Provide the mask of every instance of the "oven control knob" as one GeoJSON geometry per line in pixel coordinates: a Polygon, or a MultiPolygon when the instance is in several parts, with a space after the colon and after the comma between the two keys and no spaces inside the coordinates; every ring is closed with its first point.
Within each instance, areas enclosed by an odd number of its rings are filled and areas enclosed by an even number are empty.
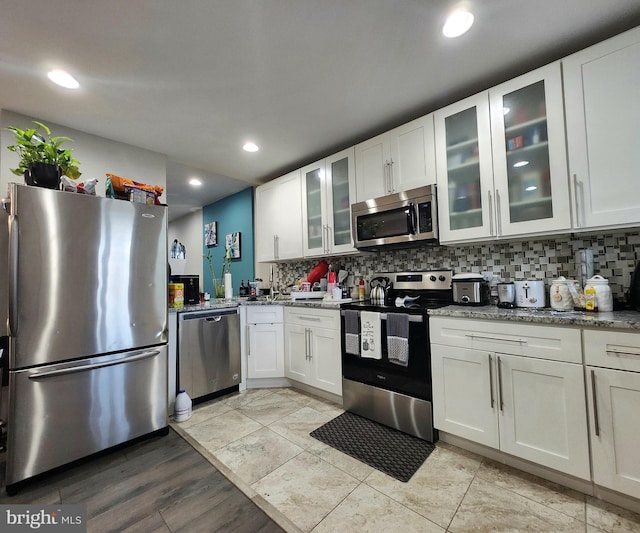
{"type": "Polygon", "coordinates": [[[429,281],[435,282],[437,278],[436,277],[435,275],[431,275],[429,279],[431,280],[429,281]]]}
{"type": "Polygon", "coordinates": [[[467,295],[463,295],[461,298],[461,303],[462,303],[466,304],[470,302],[470,297],[467,295]]]}
{"type": "Polygon", "coordinates": [[[446,277],[444,275],[440,275],[438,279],[440,279],[438,280],[442,282],[446,281],[446,277]]]}

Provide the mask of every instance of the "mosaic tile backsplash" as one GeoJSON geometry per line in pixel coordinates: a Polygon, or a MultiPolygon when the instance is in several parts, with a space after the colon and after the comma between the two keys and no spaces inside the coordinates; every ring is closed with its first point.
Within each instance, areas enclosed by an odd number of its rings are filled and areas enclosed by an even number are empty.
{"type": "MultiPolygon", "coordinates": [[[[577,279],[575,257],[576,252],[583,249],[593,250],[594,274],[599,274],[608,279],[615,300],[624,300],[631,276],[640,257],[640,232],[631,232],[593,236],[585,235],[559,236],[536,240],[482,243],[460,246],[436,246],[390,251],[371,252],[325,259],[335,267],[347,270],[357,279],[361,277],[368,281],[375,272],[393,271],[413,271],[439,269],[451,269],[455,272],[473,272],[499,277],[502,282],[527,279],[544,279],[548,288],[552,280],[560,276],[577,279]]],[[[294,262],[276,264],[276,287],[284,287],[307,275],[318,262],[319,258],[294,262]]]]}

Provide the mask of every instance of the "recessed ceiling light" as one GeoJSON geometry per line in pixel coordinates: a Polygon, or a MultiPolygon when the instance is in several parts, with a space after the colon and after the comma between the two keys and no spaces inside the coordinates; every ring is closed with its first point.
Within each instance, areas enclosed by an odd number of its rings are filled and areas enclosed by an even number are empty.
{"type": "Polygon", "coordinates": [[[61,70],[51,70],[48,74],[49,79],[58,85],[64,87],[64,88],[75,89],[79,88],[79,82],[72,76],[66,72],[61,70]]]}
{"type": "Polygon", "coordinates": [[[474,15],[465,9],[460,9],[460,8],[453,11],[447,18],[443,27],[442,31],[445,36],[451,38],[460,36],[470,29],[474,20],[474,15]]]}
{"type": "Polygon", "coordinates": [[[202,185],[202,181],[200,179],[196,178],[192,178],[188,181],[191,186],[198,187],[202,185]]]}
{"type": "Polygon", "coordinates": [[[529,163],[528,161],[524,160],[523,160],[515,163],[514,163],[513,167],[516,168],[522,167],[528,165],[529,163]]]}
{"type": "Polygon", "coordinates": [[[259,150],[259,148],[255,143],[251,142],[248,142],[243,145],[243,149],[248,152],[255,152],[259,150]]]}

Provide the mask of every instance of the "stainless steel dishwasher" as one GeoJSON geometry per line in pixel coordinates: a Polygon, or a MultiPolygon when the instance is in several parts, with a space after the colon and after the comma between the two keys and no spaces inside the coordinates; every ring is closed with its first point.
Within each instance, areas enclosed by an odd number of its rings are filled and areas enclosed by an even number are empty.
{"type": "Polygon", "coordinates": [[[237,308],[225,308],[189,313],[179,314],[178,333],[178,390],[185,389],[192,399],[206,399],[213,396],[220,391],[233,388],[237,389],[241,379],[240,320],[237,308]]]}

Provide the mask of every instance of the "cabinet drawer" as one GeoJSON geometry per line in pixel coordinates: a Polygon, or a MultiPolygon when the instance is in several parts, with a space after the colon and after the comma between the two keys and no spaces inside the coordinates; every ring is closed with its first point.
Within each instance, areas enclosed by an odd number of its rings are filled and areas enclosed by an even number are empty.
{"type": "Polygon", "coordinates": [[[298,325],[310,327],[314,327],[327,328],[336,330],[340,330],[340,313],[338,309],[334,310],[313,308],[314,309],[294,308],[285,308],[284,315],[286,324],[298,325]]]}
{"type": "Polygon", "coordinates": [[[280,305],[261,305],[259,306],[247,306],[247,323],[254,324],[277,323],[283,323],[283,307],[280,305]]]}
{"type": "Polygon", "coordinates": [[[573,363],[582,363],[581,338],[579,329],[527,324],[517,322],[463,319],[444,317],[429,317],[431,343],[468,348],[515,355],[573,363]]]}
{"type": "Polygon", "coordinates": [[[594,330],[585,329],[583,333],[585,360],[585,364],[594,366],[631,371],[640,372],[640,333],[594,330]]]}

